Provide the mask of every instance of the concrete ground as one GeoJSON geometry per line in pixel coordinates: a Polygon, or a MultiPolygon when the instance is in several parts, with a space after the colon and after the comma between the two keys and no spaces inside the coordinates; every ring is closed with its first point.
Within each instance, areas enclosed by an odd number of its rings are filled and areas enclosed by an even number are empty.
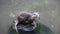
{"type": "Polygon", "coordinates": [[[40,15],[40,19],[41,23],[45,25],[51,29],[55,34],[60,34],[60,0],[0,0],[0,34],[7,34],[8,28],[9,30],[9,27],[11,24],[14,18],[12,18],[16,16],[14,15],[16,15],[20,12],[23,11],[33,12],[31,11],[38,11],[40,15]]]}

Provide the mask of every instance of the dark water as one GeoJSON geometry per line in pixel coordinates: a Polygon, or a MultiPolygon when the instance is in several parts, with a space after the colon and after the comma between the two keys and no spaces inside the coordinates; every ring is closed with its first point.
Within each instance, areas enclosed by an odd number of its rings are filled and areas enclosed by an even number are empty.
{"type": "MultiPolygon", "coordinates": [[[[29,32],[24,31],[20,31],[19,34],[54,34],[49,28],[42,24],[37,24],[37,28],[33,31],[29,32]]],[[[12,27],[10,28],[8,33],[11,34],[17,34],[15,30],[12,29],[12,27]]]]}

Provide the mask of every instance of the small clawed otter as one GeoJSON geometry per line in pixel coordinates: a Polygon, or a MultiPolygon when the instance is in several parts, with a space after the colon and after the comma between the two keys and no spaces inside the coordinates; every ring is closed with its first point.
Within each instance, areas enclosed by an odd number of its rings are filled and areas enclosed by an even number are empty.
{"type": "Polygon", "coordinates": [[[18,25],[22,24],[25,25],[33,23],[33,20],[34,22],[36,17],[37,19],[37,15],[35,14],[31,15],[26,13],[24,13],[20,14],[17,18],[18,22],[18,25]]]}

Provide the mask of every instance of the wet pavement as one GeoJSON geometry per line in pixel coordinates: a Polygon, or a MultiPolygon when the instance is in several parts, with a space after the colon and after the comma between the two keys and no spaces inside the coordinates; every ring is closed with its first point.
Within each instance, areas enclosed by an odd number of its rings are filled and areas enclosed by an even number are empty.
{"type": "Polygon", "coordinates": [[[38,20],[42,22],[41,23],[45,25],[49,28],[56,34],[60,34],[60,0],[0,0],[0,34],[7,34],[9,28],[14,18],[19,12],[26,11],[30,12],[35,11],[35,10],[39,12],[40,16],[40,20],[38,20]]]}

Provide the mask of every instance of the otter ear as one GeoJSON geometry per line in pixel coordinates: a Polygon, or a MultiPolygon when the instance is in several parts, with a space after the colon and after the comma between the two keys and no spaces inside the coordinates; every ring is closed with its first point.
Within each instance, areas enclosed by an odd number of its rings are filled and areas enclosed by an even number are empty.
{"type": "Polygon", "coordinates": [[[37,16],[38,17],[39,17],[39,13],[37,12],[32,13],[37,16]]]}

